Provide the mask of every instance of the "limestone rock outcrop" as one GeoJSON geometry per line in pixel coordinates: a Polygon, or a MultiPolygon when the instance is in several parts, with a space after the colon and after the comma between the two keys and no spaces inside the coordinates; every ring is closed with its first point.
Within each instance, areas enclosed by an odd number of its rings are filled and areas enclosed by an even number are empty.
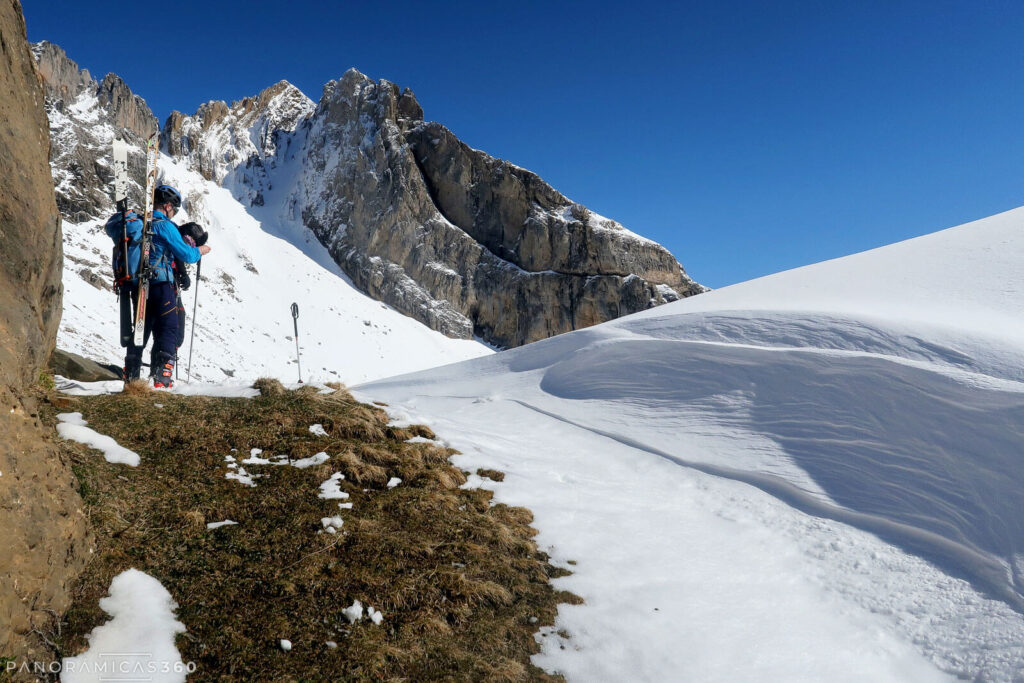
{"type": "Polygon", "coordinates": [[[207,177],[219,181],[250,206],[266,207],[274,220],[297,220],[310,229],[358,288],[447,335],[462,338],[478,336],[499,346],[516,346],[604,321],[703,291],[666,249],[567,199],[532,173],[467,146],[440,124],[424,122],[422,109],[411,91],[351,70],[339,80],[328,83],[316,108],[285,82],[230,107],[221,102],[210,102],[190,117],[174,113],[164,127],[164,148],[207,177]]]}
{"type": "Polygon", "coordinates": [[[316,109],[309,117],[300,154],[305,173],[287,193],[284,207],[299,211],[304,222],[361,289],[452,337],[478,336],[499,346],[512,347],[587,326],[703,291],[666,249],[567,199],[533,173],[468,147],[440,124],[424,122],[413,92],[350,70],[341,80],[328,83],[316,109]]]}
{"type": "MultiPolygon", "coordinates": [[[[371,296],[451,337],[479,337],[500,347],[513,347],[598,323],[704,291],[665,248],[566,198],[532,172],[468,147],[443,125],[427,121],[413,92],[384,80],[374,81],[353,69],[325,86],[317,104],[285,80],[230,105],[219,100],[204,104],[192,115],[173,112],[162,127],[161,150],[225,188],[266,223],[302,238],[311,232],[356,286],[371,296]]],[[[53,127],[53,167],[61,213],[78,223],[109,210],[109,168],[105,157],[115,130],[129,136],[151,131],[149,110],[113,75],[98,86],[56,47],[44,42],[34,48],[46,79],[50,117],[68,116],[53,127]]],[[[129,161],[141,201],[142,154],[129,161]]]]}
{"type": "Polygon", "coordinates": [[[141,206],[142,188],[145,171],[141,142],[159,130],[158,121],[143,99],[133,93],[118,75],[109,74],[98,84],[86,70],[81,70],[58,45],[44,41],[31,46],[44,86],[52,140],[50,158],[58,205],[62,215],[71,221],[82,222],[99,216],[110,209],[110,184],[112,177],[110,159],[112,138],[116,135],[133,143],[136,153],[129,158],[130,170],[134,182],[133,193],[134,205],[141,206]]]}
{"type": "Polygon", "coordinates": [[[61,228],[47,159],[49,140],[41,78],[29,49],[20,4],[15,0],[0,0],[0,86],[5,94],[0,105],[0,217],[0,395],[0,527],[4,533],[0,564],[0,653],[9,657],[44,655],[30,633],[52,619],[47,610],[63,611],[68,603],[68,587],[83,565],[87,540],[86,522],[70,469],[44,435],[29,387],[35,383],[53,348],[61,309],[61,228]]]}

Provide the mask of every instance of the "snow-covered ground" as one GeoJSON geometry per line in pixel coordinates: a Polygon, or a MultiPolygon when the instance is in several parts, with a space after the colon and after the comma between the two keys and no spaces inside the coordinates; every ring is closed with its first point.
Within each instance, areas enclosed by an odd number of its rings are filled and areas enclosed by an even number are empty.
{"type": "Polygon", "coordinates": [[[501,501],[533,510],[540,544],[574,573],[559,585],[584,597],[586,605],[562,607],[556,627],[542,634],[537,664],[576,680],[930,681],[957,678],[997,681],[1024,680],[1024,315],[1024,208],[884,248],[755,280],[500,354],[359,386],[357,396],[389,403],[394,419],[425,423],[462,454],[454,462],[465,469],[494,468],[507,472],[503,484],[480,479],[501,501]]]}
{"type": "MultiPolygon", "coordinates": [[[[191,217],[210,229],[213,251],[203,262],[191,381],[175,392],[251,396],[254,377],[299,378],[289,305],[298,302],[303,380],[364,383],[356,395],[389,403],[395,419],[426,423],[461,453],[455,462],[469,471],[491,467],[508,473],[502,484],[474,475],[468,484],[493,488],[499,501],[531,508],[542,546],[574,573],[559,583],[587,601],[561,609],[556,627],[542,632],[536,664],[574,680],[938,680],[1024,681],[1024,251],[1024,209],[862,254],[770,276],[497,355],[478,342],[450,340],[358,292],[293,213],[287,166],[277,169],[277,187],[262,207],[246,208],[231,195],[246,196],[226,166],[225,189],[162,156],[161,179],[187,194],[191,217]]],[[[104,362],[120,363],[116,301],[108,288],[110,241],[97,220],[65,225],[64,311],[57,345],[104,362]]],[[[68,121],[51,115],[58,148],[74,146],[68,121]]],[[[88,124],[97,103],[85,97],[68,114],[88,124]]],[[[119,390],[117,382],[92,387],[61,384],[74,394],[119,390]]],[[[69,418],[62,427],[92,440],[87,428],[69,418]]],[[[113,131],[96,125],[97,144],[106,144],[113,131]]],[[[191,319],[195,283],[184,299],[191,319]]],[[[190,349],[187,338],[181,356],[183,378],[190,349]]]]}
{"type": "Polygon", "coordinates": [[[177,607],[172,597],[158,580],[136,569],[129,569],[113,578],[107,597],[100,600],[99,606],[111,616],[111,620],[95,628],[88,637],[89,649],[76,657],[66,658],[62,663],[61,680],[67,683],[99,683],[115,681],[147,681],[153,683],[182,683],[188,674],[195,671],[195,664],[183,662],[175,645],[175,636],[186,631],[185,626],[177,620],[174,611],[177,607]]]}
{"type": "MultiPolygon", "coordinates": [[[[184,211],[174,218],[179,225],[193,219],[209,230],[212,252],[202,260],[202,279],[183,294],[189,322],[185,341],[180,351],[179,374],[184,380],[191,352],[191,378],[201,383],[217,383],[232,378],[249,381],[265,375],[295,381],[299,378],[290,305],[298,302],[302,380],[354,383],[427,368],[492,353],[489,347],[477,341],[451,339],[357,291],[307,229],[263,211],[259,221],[225,189],[161,155],[159,167],[161,182],[174,185],[186,195],[191,214],[184,211]],[[197,295],[195,346],[191,349],[192,315],[197,295]]],[[[123,364],[123,349],[118,345],[119,331],[117,301],[110,289],[91,284],[82,272],[109,285],[111,243],[99,219],[80,224],[64,222],[64,311],[58,335],[58,346],[105,363],[123,364]]]]}

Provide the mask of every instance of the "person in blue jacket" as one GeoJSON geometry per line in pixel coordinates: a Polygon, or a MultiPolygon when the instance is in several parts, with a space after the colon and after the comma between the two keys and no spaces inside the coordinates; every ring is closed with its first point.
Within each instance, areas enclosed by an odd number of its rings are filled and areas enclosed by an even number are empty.
{"type": "MultiPolygon", "coordinates": [[[[140,377],[143,351],[152,333],[154,346],[151,356],[151,371],[155,388],[170,388],[173,384],[174,366],[178,336],[179,315],[174,265],[174,259],[193,264],[212,249],[207,245],[197,247],[189,245],[184,241],[178,228],[172,221],[182,205],[182,195],[172,186],[162,185],[154,190],[153,241],[150,251],[151,272],[144,327],[144,341],[142,346],[135,346],[129,335],[122,334],[122,345],[126,346],[124,374],[126,383],[140,377]]],[[[123,281],[119,283],[124,311],[130,298],[132,311],[136,310],[138,295],[137,271],[141,252],[139,244],[142,234],[142,221],[133,212],[125,216],[116,215],[107,222],[107,232],[117,243],[127,239],[127,269],[123,270],[123,281]]],[[[117,261],[118,247],[115,247],[115,271],[118,266],[117,261]]]]}

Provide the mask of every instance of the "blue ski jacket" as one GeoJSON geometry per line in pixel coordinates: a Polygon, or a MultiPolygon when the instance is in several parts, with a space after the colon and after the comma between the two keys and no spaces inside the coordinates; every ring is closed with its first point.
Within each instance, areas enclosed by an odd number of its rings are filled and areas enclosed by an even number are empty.
{"type": "MultiPolygon", "coordinates": [[[[184,242],[176,225],[157,209],[153,214],[153,242],[150,252],[150,263],[152,267],[150,282],[174,282],[173,261],[175,257],[187,263],[196,263],[201,255],[198,249],[184,242]]],[[[140,259],[143,222],[140,216],[134,212],[129,212],[124,218],[119,212],[109,218],[104,228],[115,244],[114,256],[116,270],[118,260],[124,257],[121,247],[125,230],[129,241],[128,260],[128,271],[134,284],[137,280],[137,273],[140,259]],[[126,221],[124,231],[122,221],[126,221]]]]}

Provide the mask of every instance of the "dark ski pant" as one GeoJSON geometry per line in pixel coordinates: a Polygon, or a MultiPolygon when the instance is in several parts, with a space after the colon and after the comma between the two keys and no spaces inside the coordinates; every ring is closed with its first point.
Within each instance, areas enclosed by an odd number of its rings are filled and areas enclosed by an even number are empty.
{"type": "Polygon", "coordinates": [[[151,335],[153,336],[152,365],[161,365],[174,360],[178,344],[180,316],[178,294],[172,282],[150,282],[144,326],[144,340],[142,346],[135,346],[130,335],[130,325],[132,313],[137,306],[138,292],[138,285],[127,284],[122,291],[122,325],[127,324],[127,334],[122,333],[122,344],[126,345],[125,370],[129,377],[135,377],[141,368],[143,351],[151,335]],[[130,298],[123,296],[125,289],[130,295],[131,308],[125,321],[125,299],[130,298]]]}

